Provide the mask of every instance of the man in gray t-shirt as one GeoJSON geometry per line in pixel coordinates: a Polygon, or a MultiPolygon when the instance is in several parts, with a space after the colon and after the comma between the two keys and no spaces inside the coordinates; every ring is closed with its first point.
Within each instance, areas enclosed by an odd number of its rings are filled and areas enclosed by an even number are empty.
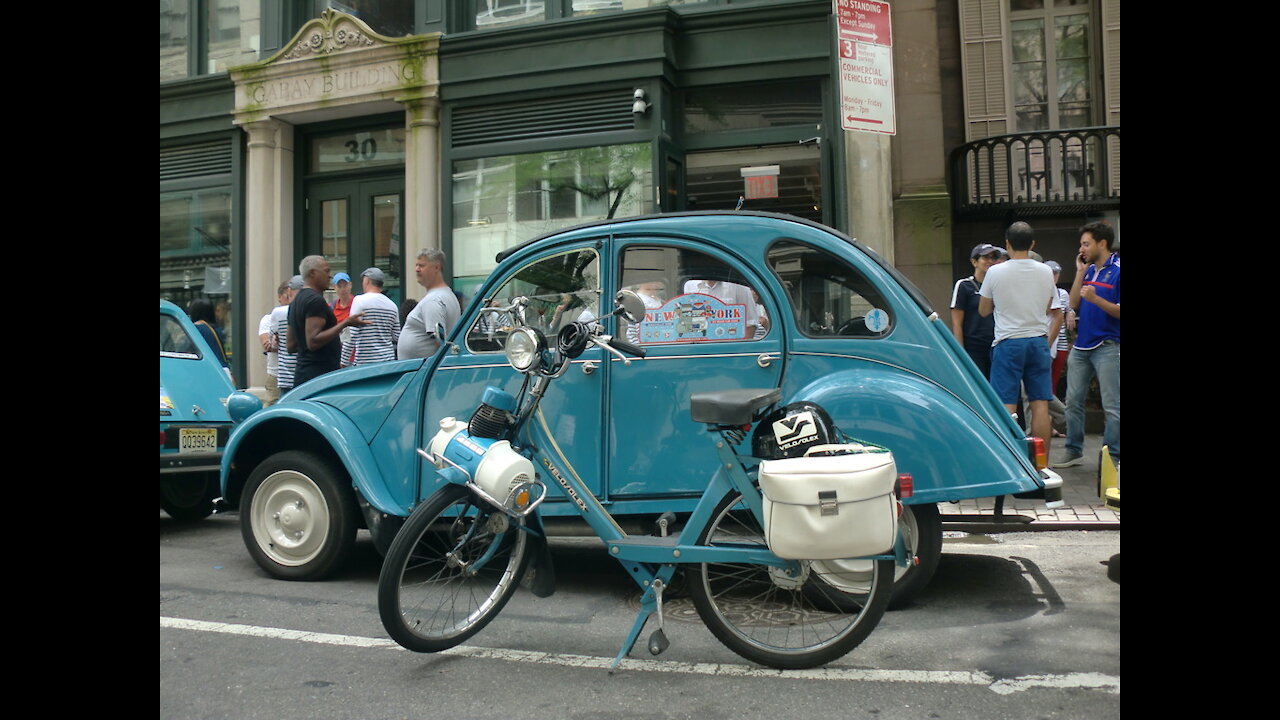
{"type": "Polygon", "coordinates": [[[461,312],[457,297],[444,281],[442,271],[445,255],[438,249],[429,248],[420,251],[415,264],[415,272],[418,282],[428,291],[407,316],[398,340],[397,355],[399,359],[428,357],[435,353],[440,344],[440,338],[435,337],[437,325],[443,325],[446,335],[458,324],[461,312]]]}

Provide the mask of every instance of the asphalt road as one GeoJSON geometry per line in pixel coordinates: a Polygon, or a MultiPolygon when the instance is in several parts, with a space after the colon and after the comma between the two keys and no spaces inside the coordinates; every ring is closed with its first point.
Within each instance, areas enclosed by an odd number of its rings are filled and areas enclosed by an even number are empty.
{"type": "Polygon", "coordinates": [[[718,643],[697,619],[688,600],[667,600],[668,651],[655,658],[643,648],[643,637],[617,674],[606,671],[634,617],[638,592],[595,540],[565,539],[553,544],[559,582],[556,595],[540,600],[522,588],[496,620],[468,643],[445,654],[419,656],[389,641],[377,616],[376,587],[380,558],[363,532],[356,561],[337,579],[312,584],[273,580],[255,565],[243,547],[236,512],[181,526],[160,513],[160,712],[162,718],[646,718],[976,718],[1112,718],[1120,715],[1119,531],[1068,531],[982,535],[948,532],[937,577],[912,607],[888,613],[869,638],[844,658],[818,670],[781,672],[752,665],[718,643]]]}

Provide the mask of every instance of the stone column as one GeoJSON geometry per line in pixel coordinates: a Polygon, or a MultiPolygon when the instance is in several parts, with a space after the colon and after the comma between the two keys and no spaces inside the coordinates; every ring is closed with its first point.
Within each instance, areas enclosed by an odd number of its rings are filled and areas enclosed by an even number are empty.
{"type": "Polygon", "coordinates": [[[406,121],[405,244],[403,255],[405,265],[403,272],[405,297],[418,296],[422,292],[415,291],[416,283],[413,267],[418,253],[422,248],[441,248],[440,216],[439,159],[439,99],[434,97],[405,100],[406,121]]]}
{"type": "Polygon", "coordinates": [[[266,379],[265,361],[257,349],[257,321],[276,304],[276,289],[281,282],[297,273],[293,252],[293,207],[294,127],[289,124],[271,118],[241,125],[248,135],[248,153],[245,186],[245,285],[246,321],[251,324],[246,333],[249,351],[247,387],[257,390],[263,389],[266,379]]]}

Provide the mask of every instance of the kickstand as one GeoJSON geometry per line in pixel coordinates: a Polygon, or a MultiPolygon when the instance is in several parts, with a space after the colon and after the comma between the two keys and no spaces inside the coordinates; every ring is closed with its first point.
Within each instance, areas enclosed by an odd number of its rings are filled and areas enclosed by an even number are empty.
{"type": "Polygon", "coordinates": [[[652,589],[647,589],[641,599],[641,608],[632,627],[619,652],[608,670],[609,674],[613,674],[624,657],[629,654],[649,617],[657,609],[652,589]]]}

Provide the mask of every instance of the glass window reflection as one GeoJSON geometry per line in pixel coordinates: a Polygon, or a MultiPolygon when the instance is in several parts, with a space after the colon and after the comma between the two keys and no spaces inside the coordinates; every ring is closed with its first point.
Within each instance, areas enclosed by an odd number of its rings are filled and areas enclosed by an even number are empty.
{"type": "Polygon", "coordinates": [[[648,143],[575,149],[455,161],[453,168],[453,259],[455,277],[485,276],[495,267],[494,256],[499,252],[541,234],[591,220],[630,216],[653,212],[652,152],[648,143]]]}

